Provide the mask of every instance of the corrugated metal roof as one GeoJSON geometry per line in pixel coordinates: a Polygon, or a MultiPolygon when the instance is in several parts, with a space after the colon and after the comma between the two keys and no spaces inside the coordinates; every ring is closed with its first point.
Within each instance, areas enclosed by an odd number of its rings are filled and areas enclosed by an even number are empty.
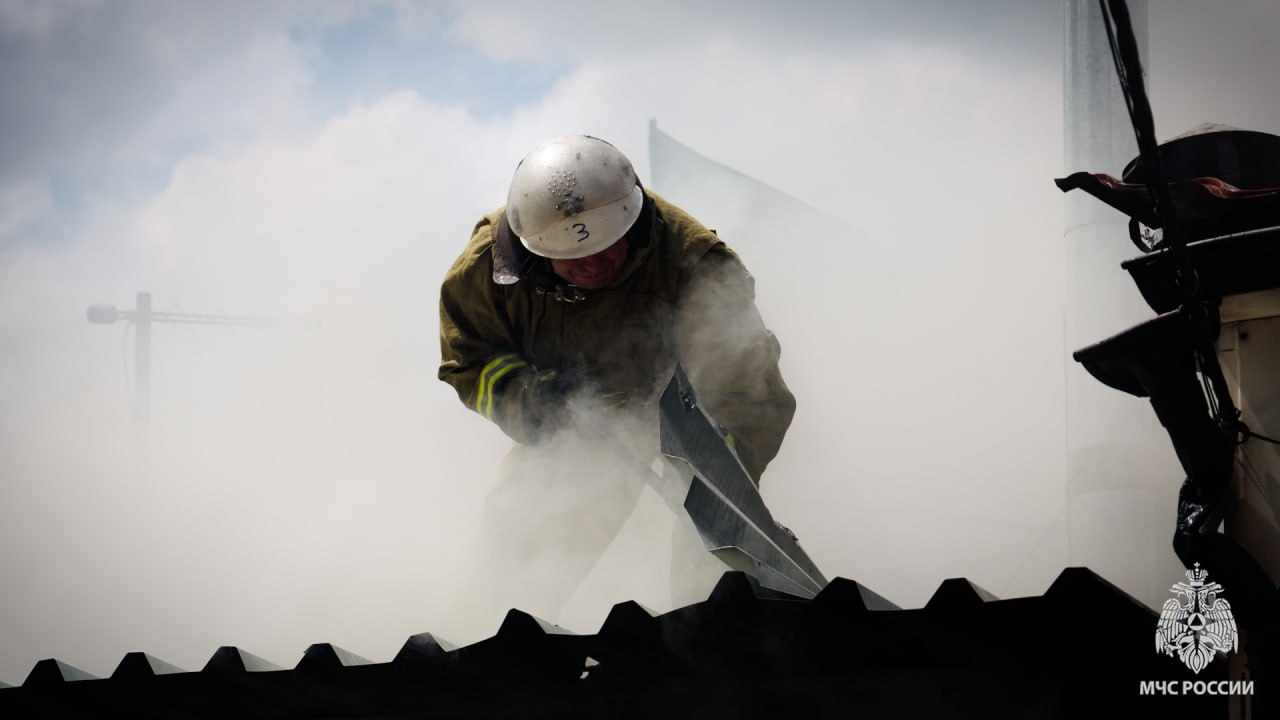
{"type": "Polygon", "coordinates": [[[837,577],[814,600],[800,600],[766,590],[742,573],[726,573],[707,600],[657,616],[634,602],[617,604],[595,635],[576,635],[513,609],[492,638],[455,649],[428,634],[411,636],[391,662],[376,663],[329,644],[311,645],[295,668],[282,669],[237,647],[221,647],[199,672],[187,672],[139,651],[127,654],[110,678],[97,679],[56,658],[38,662],[21,687],[0,690],[0,716],[71,717],[113,715],[174,718],[239,717],[288,718],[335,717],[782,717],[839,712],[842,717],[1063,717],[1080,713],[1107,716],[1214,718],[1226,716],[1228,697],[1160,697],[1139,694],[1140,681],[1222,680],[1227,664],[1217,660],[1198,676],[1153,649],[1155,613],[1086,569],[1066,569],[1042,596],[1001,600],[963,578],[944,581],[922,609],[899,609],[857,582],[837,577]]]}

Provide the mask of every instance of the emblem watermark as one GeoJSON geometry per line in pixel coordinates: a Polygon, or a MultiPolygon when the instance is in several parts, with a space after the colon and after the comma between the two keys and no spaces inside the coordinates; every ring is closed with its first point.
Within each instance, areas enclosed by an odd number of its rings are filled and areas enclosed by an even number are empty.
{"type": "MultiPolygon", "coordinates": [[[[1218,582],[1207,582],[1208,573],[1195,563],[1193,569],[1185,573],[1190,582],[1178,582],[1171,587],[1175,598],[1165,601],[1155,632],[1156,653],[1179,658],[1189,669],[1198,674],[1221,652],[1235,651],[1238,646],[1237,628],[1229,602],[1221,596],[1223,588],[1218,582]]],[[[1158,680],[1139,682],[1139,694],[1146,696],[1253,696],[1254,680],[1158,680]]]]}
{"type": "Polygon", "coordinates": [[[1237,628],[1230,605],[1221,595],[1223,588],[1218,582],[1206,583],[1208,574],[1197,563],[1186,574],[1191,583],[1179,582],[1172,586],[1175,598],[1166,601],[1157,624],[1155,636],[1156,649],[1159,653],[1177,657],[1190,669],[1197,674],[1211,662],[1218,652],[1236,651],[1238,644],[1237,628]],[[1177,601],[1178,596],[1185,597],[1185,603],[1177,601]]]}

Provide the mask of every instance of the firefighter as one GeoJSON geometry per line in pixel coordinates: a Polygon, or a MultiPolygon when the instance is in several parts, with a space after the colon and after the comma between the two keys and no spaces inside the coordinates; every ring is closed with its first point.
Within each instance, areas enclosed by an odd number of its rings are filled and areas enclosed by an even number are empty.
{"type": "Polygon", "coordinates": [[[553,139],[536,147],[516,168],[505,207],[480,218],[465,249],[446,274],[439,299],[442,358],[438,376],[454,388],[464,405],[492,421],[517,443],[503,463],[499,485],[487,499],[480,537],[490,550],[475,561],[490,566],[489,575],[529,575],[505,580],[521,587],[523,608],[533,603],[546,616],[555,612],[595,563],[636,504],[643,482],[610,442],[625,444],[620,453],[649,462],[657,457],[657,400],[680,362],[702,402],[756,483],[778,451],[796,404],[778,369],[780,346],[755,309],[753,279],[725,243],[691,216],[640,185],[629,159],[611,144],[586,135],[553,139]],[[566,570],[569,576],[542,580],[532,574],[550,567],[566,570]],[[531,599],[534,585],[544,585],[545,598],[531,599]]]}

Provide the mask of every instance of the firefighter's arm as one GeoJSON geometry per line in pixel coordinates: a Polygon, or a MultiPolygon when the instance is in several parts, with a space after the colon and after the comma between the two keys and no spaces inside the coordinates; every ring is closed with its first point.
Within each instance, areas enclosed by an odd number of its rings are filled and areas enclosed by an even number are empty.
{"type": "Polygon", "coordinates": [[[775,457],[795,413],[795,399],[783,380],[779,367],[780,345],[765,325],[756,307],[753,280],[735,254],[720,244],[698,262],[677,304],[676,335],[679,357],[704,408],[728,433],[730,443],[757,485],[766,466],[775,457]]]}
{"type": "Polygon", "coordinates": [[[440,306],[441,361],[437,376],[454,388],[463,404],[495,423],[511,438],[523,444],[538,444],[553,428],[557,396],[563,393],[568,379],[553,371],[540,372],[521,355],[519,342],[507,313],[503,287],[492,282],[491,228],[495,216],[487,216],[477,225],[470,243],[448,272],[441,287],[440,306]]]}

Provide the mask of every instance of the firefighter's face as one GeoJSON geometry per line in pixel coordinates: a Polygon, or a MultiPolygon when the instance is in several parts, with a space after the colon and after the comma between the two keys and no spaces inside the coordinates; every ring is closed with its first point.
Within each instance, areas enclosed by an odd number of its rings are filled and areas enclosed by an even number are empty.
{"type": "Polygon", "coordinates": [[[551,260],[554,272],[562,279],[584,289],[598,289],[604,287],[617,277],[627,258],[628,245],[625,237],[597,253],[581,258],[569,260],[551,260]]]}

